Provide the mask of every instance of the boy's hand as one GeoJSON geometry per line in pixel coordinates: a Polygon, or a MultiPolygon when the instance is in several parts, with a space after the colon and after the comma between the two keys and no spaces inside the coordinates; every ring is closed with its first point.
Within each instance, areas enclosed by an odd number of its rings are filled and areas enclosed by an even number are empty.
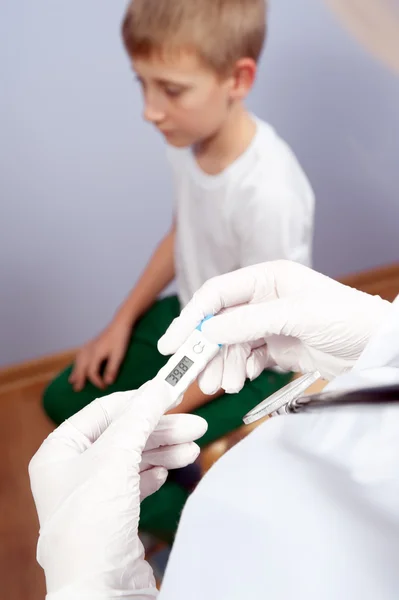
{"type": "Polygon", "coordinates": [[[74,367],[69,379],[76,393],[82,390],[87,380],[91,381],[97,388],[104,389],[109,385],[113,383],[119,371],[120,366],[125,356],[132,329],[132,323],[119,319],[115,319],[100,335],[83,346],[77,354],[74,367]],[[104,362],[106,362],[104,373],[101,376],[101,368],[104,362]]]}

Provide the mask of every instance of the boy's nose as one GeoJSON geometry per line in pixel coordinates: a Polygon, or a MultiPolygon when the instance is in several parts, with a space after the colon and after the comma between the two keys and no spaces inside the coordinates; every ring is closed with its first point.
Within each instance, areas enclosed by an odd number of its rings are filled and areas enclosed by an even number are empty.
{"type": "Polygon", "coordinates": [[[165,116],[164,111],[157,107],[152,103],[146,101],[144,108],[144,119],[154,124],[158,125],[163,121],[165,116]]]}

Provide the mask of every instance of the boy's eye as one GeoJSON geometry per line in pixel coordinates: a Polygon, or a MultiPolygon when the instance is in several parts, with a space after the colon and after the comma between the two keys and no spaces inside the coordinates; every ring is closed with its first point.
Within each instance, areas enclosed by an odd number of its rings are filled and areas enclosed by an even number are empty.
{"type": "Polygon", "coordinates": [[[179,96],[183,93],[184,89],[180,87],[170,86],[164,86],[164,92],[165,92],[167,96],[174,98],[178,97],[179,96]]]}

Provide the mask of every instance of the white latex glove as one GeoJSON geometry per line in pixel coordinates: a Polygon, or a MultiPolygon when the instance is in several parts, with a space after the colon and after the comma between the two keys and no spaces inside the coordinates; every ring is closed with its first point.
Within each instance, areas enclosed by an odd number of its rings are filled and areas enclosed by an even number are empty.
{"type": "Polygon", "coordinates": [[[48,600],[97,600],[155,598],[157,593],[151,568],[145,560],[143,547],[137,535],[141,500],[161,487],[167,476],[167,469],[186,466],[197,458],[200,449],[193,441],[203,435],[207,427],[205,420],[192,415],[163,415],[169,408],[169,399],[162,384],[153,381],[134,392],[116,393],[95,401],[64,423],[47,438],[31,461],[29,468],[32,490],[40,522],[40,534],[37,552],[38,561],[45,571],[48,596],[48,600]]]}
{"type": "Polygon", "coordinates": [[[159,351],[164,354],[173,353],[186,339],[190,333],[203,318],[209,314],[223,313],[203,324],[202,331],[209,340],[228,345],[208,366],[199,380],[200,387],[206,393],[218,386],[228,391],[240,391],[247,377],[254,379],[266,368],[277,366],[289,371],[304,372],[319,371],[324,378],[331,379],[353,367],[373,333],[392,308],[391,304],[377,296],[371,296],[343,285],[302,265],[287,261],[276,261],[252,266],[211,279],[196,293],[177,319],[171,325],[158,344],[159,351]]]}

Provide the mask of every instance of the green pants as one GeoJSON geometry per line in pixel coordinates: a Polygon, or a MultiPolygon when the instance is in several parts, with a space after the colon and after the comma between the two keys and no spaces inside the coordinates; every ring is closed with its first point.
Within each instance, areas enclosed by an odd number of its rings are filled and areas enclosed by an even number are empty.
{"type": "MultiPolygon", "coordinates": [[[[135,326],[125,358],[115,382],[105,390],[100,390],[89,382],[81,392],[74,392],[68,380],[73,366],[69,367],[50,383],[44,394],[44,408],[49,417],[58,425],[98,397],[118,391],[124,391],[138,388],[147,381],[153,378],[168,359],[157,351],[157,342],[180,311],[178,299],[173,296],[158,300],[135,326]]],[[[290,381],[291,375],[265,371],[253,382],[248,381],[238,394],[224,395],[197,409],[194,413],[206,419],[208,423],[208,431],[198,443],[202,447],[236,429],[241,425],[243,415],[264,399],[290,381]]],[[[180,515],[189,492],[174,481],[167,481],[159,491],[142,502],[141,510],[140,529],[154,534],[163,539],[170,541],[175,533],[180,515]]]]}

